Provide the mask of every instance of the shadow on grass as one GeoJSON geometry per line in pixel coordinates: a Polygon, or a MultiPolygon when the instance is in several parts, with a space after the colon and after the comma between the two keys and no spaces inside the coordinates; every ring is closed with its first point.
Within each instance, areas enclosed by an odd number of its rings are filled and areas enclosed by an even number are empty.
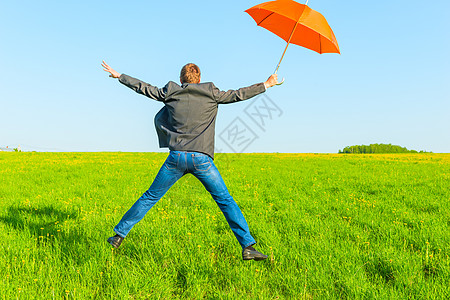
{"type": "Polygon", "coordinates": [[[90,259],[84,254],[89,246],[89,242],[81,230],[71,230],[65,226],[66,222],[77,220],[80,214],[76,211],[60,210],[49,205],[39,208],[15,206],[14,205],[7,208],[5,213],[0,217],[0,222],[10,226],[11,229],[21,232],[21,236],[25,236],[30,235],[36,242],[36,247],[41,247],[50,248],[61,252],[64,258],[81,265],[86,259],[90,259]]]}

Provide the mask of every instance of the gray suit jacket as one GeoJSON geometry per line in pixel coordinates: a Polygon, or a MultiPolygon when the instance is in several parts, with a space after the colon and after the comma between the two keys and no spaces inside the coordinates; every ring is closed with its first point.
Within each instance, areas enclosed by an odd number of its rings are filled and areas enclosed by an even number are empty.
{"type": "Polygon", "coordinates": [[[165,106],[155,115],[155,125],[159,140],[159,147],[167,147],[171,150],[186,151],[192,151],[204,153],[214,159],[214,147],[215,125],[216,117],[219,104],[226,104],[246,100],[266,91],[265,87],[263,83],[257,84],[236,90],[220,91],[213,83],[187,84],[179,85],[171,81],[162,88],[158,88],[135,78],[122,74],[119,79],[120,82],[137,92],[155,100],[163,102],[165,106]]]}

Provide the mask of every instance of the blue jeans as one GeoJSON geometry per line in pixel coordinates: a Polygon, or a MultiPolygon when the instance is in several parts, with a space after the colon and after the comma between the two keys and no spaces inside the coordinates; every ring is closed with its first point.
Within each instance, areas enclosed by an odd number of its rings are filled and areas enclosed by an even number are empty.
{"type": "Polygon", "coordinates": [[[139,222],[145,215],[168,190],[176,181],[186,174],[190,173],[200,180],[220,208],[238,241],[243,248],[256,243],[250,233],[248,225],[240,209],[228,191],[226,186],[218,170],[214,164],[212,158],[205,154],[197,152],[174,151],[170,151],[170,154],[160,169],[150,188],[143,194],[125,214],[119,223],[115,226],[114,230],[120,237],[126,237],[135,224],[139,222]]]}

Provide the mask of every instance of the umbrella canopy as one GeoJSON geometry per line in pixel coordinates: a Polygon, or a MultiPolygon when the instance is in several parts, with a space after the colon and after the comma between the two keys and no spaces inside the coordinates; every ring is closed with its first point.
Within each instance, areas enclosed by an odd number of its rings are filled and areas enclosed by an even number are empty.
{"type": "Polygon", "coordinates": [[[339,47],[335,36],[325,17],[317,11],[313,10],[306,5],[290,0],[276,0],[257,5],[245,11],[256,21],[257,25],[262,27],[272,32],[287,42],[302,46],[319,53],[340,53],[339,47]]]}
{"type": "Polygon", "coordinates": [[[288,46],[291,43],[301,46],[320,53],[340,53],[339,47],[335,36],[331,28],[323,15],[318,12],[313,10],[306,5],[290,0],[277,0],[263,3],[255,6],[245,11],[253,18],[258,25],[272,32],[287,42],[286,48],[282,56],[275,72],[276,73],[288,46]]]}

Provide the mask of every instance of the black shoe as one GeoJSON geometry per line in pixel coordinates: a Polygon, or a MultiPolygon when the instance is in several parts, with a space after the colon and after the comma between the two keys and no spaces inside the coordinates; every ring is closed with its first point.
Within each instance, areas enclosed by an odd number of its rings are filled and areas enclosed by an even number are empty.
{"type": "Polygon", "coordinates": [[[118,248],[121,244],[124,239],[124,238],[120,236],[117,234],[113,237],[108,238],[107,242],[111,244],[113,247],[118,248]]]}
{"type": "Polygon", "coordinates": [[[244,260],[253,260],[258,261],[267,259],[268,256],[261,253],[256,250],[251,246],[247,246],[249,247],[244,248],[242,252],[243,261],[244,260]]]}

